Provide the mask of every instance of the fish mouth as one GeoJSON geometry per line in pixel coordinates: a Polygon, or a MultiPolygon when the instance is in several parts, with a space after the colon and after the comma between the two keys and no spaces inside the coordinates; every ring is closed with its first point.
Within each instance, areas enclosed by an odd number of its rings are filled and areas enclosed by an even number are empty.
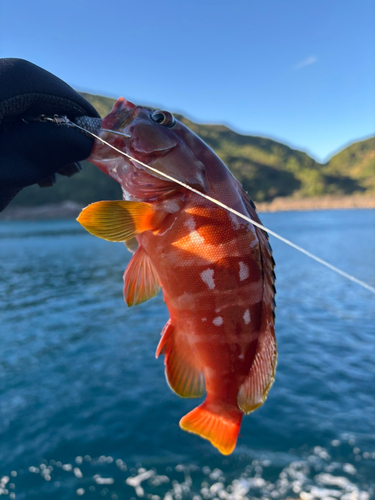
{"type": "Polygon", "coordinates": [[[100,169],[115,180],[121,185],[125,199],[137,201],[152,201],[171,192],[186,192],[186,188],[190,187],[203,193],[207,192],[207,183],[204,166],[196,157],[175,131],[171,131],[152,121],[150,114],[152,110],[135,105],[124,98],[119,98],[111,111],[101,122],[100,138],[97,139],[89,160],[96,164],[100,169]],[[108,146],[113,150],[109,151],[108,146]]]}
{"type": "Polygon", "coordinates": [[[185,191],[184,185],[191,187],[201,192],[205,193],[205,181],[203,176],[189,176],[179,179],[178,173],[170,172],[163,167],[163,159],[169,152],[173,148],[145,153],[134,148],[130,139],[121,137],[125,133],[116,131],[106,131],[102,128],[101,138],[116,148],[118,152],[114,152],[112,159],[97,161],[93,158],[90,160],[95,163],[106,173],[113,178],[121,185],[125,199],[131,201],[139,201],[150,202],[178,192],[185,191]]]}
{"type": "Polygon", "coordinates": [[[117,100],[111,111],[111,115],[113,113],[119,113],[119,112],[124,110],[128,111],[132,110],[136,108],[136,105],[122,97],[121,97],[117,99],[117,100]]]}
{"type": "Polygon", "coordinates": [[[99,169],[119,183],[123,191],[124,199],[131,201],[136,201],[151,202],[166,194],[181,189],[178,184],[165,178],[162,174],[148,168],[148,164],[155,160],[155,155],[141,154],[129,147],[130,138],[124,136],[123,132],[114,130],[106,131],[102,125],[100,137],[106,143],[103,143],[97,138],[93,151],[88,160],[96,165],[99,169]]]}
{"type": "Polygon", "coordinates": [[[120,97],[116,102],[112,109],[110,113],[101,120],[101,131],[129,138],[132,136],[125,129],[137,116],[139,112],[139,107],[122,97],[120,97]]]}

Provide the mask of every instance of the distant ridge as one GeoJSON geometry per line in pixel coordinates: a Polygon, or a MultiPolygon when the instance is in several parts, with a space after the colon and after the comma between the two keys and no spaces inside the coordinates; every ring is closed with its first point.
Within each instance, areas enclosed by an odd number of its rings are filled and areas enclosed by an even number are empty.
{"type": "MultiPolygon", "coordinates": [[[[375,195],[375,137],[353,143],[335,155],[325,164],[318,163],[306,153],[294,149],[284,144],[268,138],[238,134],[224,125],[209,125],[197,124],[179,114],[174,115],[203,139],[220,157],[256,202],[270,202],[276,198],[290,197],[298,199],[331,195],[335,197],[347,195],[375,195]]],[[[37,186],[32,186],[22,191],[12,203],[19,205],[40,205],[48,203],[58,203],[68,200],[85,205],[94,201],[104,199],[121,199],[121,189],[115,182],[86,161],[83,172],[69,179],[60,176],[54,188],[41,189],[37,186]]],[[[102,116],[106,115],[114,104],[115,99],[85,93],[81,94],[92,104],[102,116]]]]}

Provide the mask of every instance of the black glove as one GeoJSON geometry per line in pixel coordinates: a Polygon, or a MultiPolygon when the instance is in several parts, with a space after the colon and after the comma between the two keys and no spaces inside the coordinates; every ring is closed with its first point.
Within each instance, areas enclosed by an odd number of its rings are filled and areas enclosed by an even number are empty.
{"type": "Polygon", "coordinates": [[[94,107],[68,85],[57,77],[30,62],[20,59],[0,59],[0,212],[22,188],[37,183],[43,186],[53,185],[56,172],[69,176],[80,170],[79,161],[85,159],[90,155],[94,140],[77,129],[63,125],[59,126],[54,123],[33,121],[41,115],[51,116],[55,115],[65,115],[72,121],[78,116],[100,117],[94,107]]]}

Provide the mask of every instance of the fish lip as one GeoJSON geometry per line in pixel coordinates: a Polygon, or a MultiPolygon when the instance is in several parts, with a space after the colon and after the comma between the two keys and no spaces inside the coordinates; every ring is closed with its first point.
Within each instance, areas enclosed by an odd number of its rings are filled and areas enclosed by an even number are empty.
{"type": "Polygon", "coordinates": [[[101,126],[100,131],[110,133],[121,136],[128,138],[131,138],[132,136],[131,134],[127,134],[122,132],[119,132],[111,129],[107,129],[102,127],[101,126]]]}
{"type": "Polygon", "coordinates": [[[134,107],[122,106],[118,106],[118,101],[110,113],[101,120],[101,129],[113,134],[129,136],[123,131],[134,119],[139,113],[139,109],[129,102],[124,100],[127,104],[128,103],[134,107]],[[118,107],[114,112],[114,109],[116,106],[118,107]]]}

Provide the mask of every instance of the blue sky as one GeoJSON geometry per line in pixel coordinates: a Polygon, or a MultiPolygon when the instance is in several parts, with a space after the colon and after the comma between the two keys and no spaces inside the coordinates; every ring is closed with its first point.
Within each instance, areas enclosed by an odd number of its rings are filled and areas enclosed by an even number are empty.
{"type": "Polygon", "coordinates": [[[195,121],[207,123],[224,123],[239,132],[271,137],[308,152],[317,159],[324,160],[348,143],[375,134],[375,0],[188,0],[116,0],[98,1],[4,0],[0,5],[0,57],[18,57],[27,59],[55,74],[79,90],[115,97],[123,96],[132,101],[181,112],[195,121]]]}

